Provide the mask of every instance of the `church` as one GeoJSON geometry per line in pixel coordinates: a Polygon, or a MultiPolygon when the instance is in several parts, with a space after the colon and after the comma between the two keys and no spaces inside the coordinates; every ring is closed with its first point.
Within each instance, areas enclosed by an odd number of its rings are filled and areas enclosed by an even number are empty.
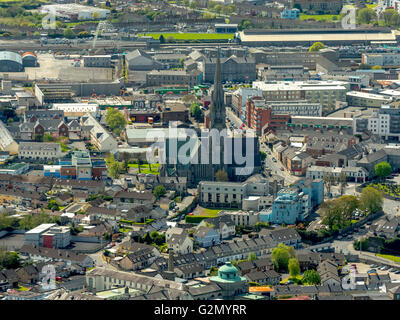
{"type": "MultiPolygon", "coordinates": [[[[209,120],[208,130],[197,130],[194,136],[187,135],[185,140],[177,139],[170,135],[165,139],[165,164],[161,165],[161,176],[173,176],[186,177],[189,186],[195,187],[201,181],[214,181],[217,172],[221,170],[226,172],[230,181],[244,181],[250,176],[261,171],[261,162],[258,137],[254,134],[249,134],[241,133],[238,135],[233,135],[227,130],[226,123],[226,106],[224,102],[224,92],[221,80],[221,71],[220,54],[218,50],[214,83],[211,96],[211,102],[208,116],[209,120]],[[183,153],[191,160],[183,163],[177,159],[176,153],[183,153]]],[[[177,129],[181,133],[182,128],[177,129]]]]}

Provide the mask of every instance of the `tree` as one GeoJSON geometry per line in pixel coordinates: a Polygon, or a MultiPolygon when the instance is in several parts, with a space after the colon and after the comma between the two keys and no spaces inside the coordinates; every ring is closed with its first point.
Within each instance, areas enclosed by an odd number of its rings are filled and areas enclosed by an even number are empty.
{"type": "Polygon", "coordinates": [[[122,113],[117,110],[118,109],[109,108],[107,109],[106,122],[107,124],[113,132],[119,135],[121,131],[125,128],[127,122],[122,113]]]}
{"type": "Polygon", "coordinates": [[[320,276],[317,271],[313,270],[306,270],[303,275],[302,279],[302,283],[304,284],[306,283],[312,285],[317,285],[321,283],[321,279],[320,276]]]}
{"type": "Polygon", "coordinates": [[[166,41],[164,36],[162,35],[161,34],[159,38],[160,44],[164,44],[166,41]]]}
{"type": "Polygon", "coordinates": [[[347,180],[346,174],[343,172],[342,172],[339,177],[338,179],[339,181],[340,187],[340,191],[341,197],[344,193],[347,180]]]}
{"type": "Polygon", "coordinates": [[[217,276],[218,274],[218,268],[217,268],[213,266],[211,268],[210,267],[209,276],[217,276]]]}
{"type": "Polygon", "coordinates": [[[326,201],[320,206],[320,210],[322,217],[322,223],[327,226],[328,226],[330,230],[339,230],[349,225],[351,221],[352,214],[360,205],[358,198],[352,195],[345,195],[335,199],[326,201]]]}
{"type": "Polygon", "coordinates": [[[202,116],[202,112],[200,108],[198,103],[194,102],[190,105],[190,112],[191,114],[196,120],[197,121],[201,120],[202,116]]]}
{"type": "Polygon", "coordinates": [[[378,177],[383,178],[384,178],[391,174],[392,173],[392,169],[390,164],[388,162],[384,161],[381,162],[375,165],[374,170],[375,168],[375,173],[378,177]]]}
{"type": "Polygon", "coordinates": [[[228,181],[228,176],[226,172],[222,170],[218,170],[215,175],[216,181],[228,181]]]}
{"type": "Polygon", "coordinates": [[[398,29],[400,25],[400,16],[398,12],[395,12],[392,16],[390,20],[390,27],[398,29]]]}
{"type": "Polygon", "coordinates": [[[325,48],[325,45],[323,43],[319,42],[315,42],[309,49],[309,52],[314,52],[319,51],[324,48],[325,48]]]}
{"type": "Polygon", "coordinates": [[[48,133],[45,133],[43,137],[43,142],[51,142],[55,141],[55,139],[52,134],[48,133]]]}
{"type": "Polygon", "coordinates": [[[386,26],[390,26],[391,24],[391,19],[394,14],[397,14],[397,11],[393,9],[387,9],[383,11],[382,15],[383,21],[386,26]]]}
{"type": "Polygon", "coordinates": [[[372,24],[376,22],[378,18],[376,13],[373,9],[369,8],[365,8],[358,10],[356,19],[358,24],[372,24]]]}
{"type": "Polygon", "coordinates": [[[290,258],[294,258],[295,256],[294,248],[293,247],[289,247],[281,243],[272,251],[271,258],[271,259],[274,264],[276,270],[279,271],[281,270],[284,271],[288,269],[288,265],[290,258]]]}
{"type": "Polygon", "coordinates": [[[268,157],[267,156],[266,152],[262,151],[260,151],[260,157],[262,161],[266,161],[264,160],[268,157]]]}
{"type": "Polygon", "coordinates": [[[381,70],[382,68],[382,67],[378,65],[375,65],[370,69],[375,70],[381,70]]]}
{"type": "Polygon", "coordinates": [[[108,176],[113,179],[118,179],[121,171],[123,171],[123,164],[117,161],[112,154],[106,159],[106,163],[108,168],[108,176]]]}
{"type": "Polygon", "coordinates": [[[162,185],[158,185],[154,188],[153,193],[157,199],[158,199],[162,196],[166,194],[166,190],[164,186],[162,185]]]}
{"type": "Polygon", "coordinates": [[[297,275],[300,274],[300,267],[298,259],[294,258],[290,258],[292,259],[289,259],[288,266],[290,277],[295,278],[296,278],[297,275]]]}
{"type": "Polygon", "coordinates": [[[360,197],[360,205],[362,209],[367,211],[369,213],[374,213],[379,211],[382,210],[383,202],[383,196],[381,192],[372,187],[367,187],[362,190],[360,197]]]}
{"type": "Polygon", "coordinates": [[[92,18],[93,20],[97,20],[101,17],[100,16],[99,12],[93,12],[92,14],[92,18]]]}
{"type": "Polygon", "coordinates": [[[20,265],[20,258],[18,252],[8,251],[4,248],[0,248],[0,269],[15,269],[19,267],[20,265]]]}
{"type": "Polygon", "coordinates": [[[257,260],[257,257],[255,253],[253,252],[251,252],[248,257],[248,261],[252,262],[253,261],[257,260]]]}
{"type": "Polygon", "coordinates": [[[68,39],[73,39],[75,38],[75,34],[73,30],[69,28],[66,28],[63,33],[64,37],[68,39]]]}
{"type": "Polygon", "coordinates": [[[335,180],[334,175],[330,173],[323,175],[323,178],[326,190],[326,191],[329,195],[331,191],[331,187],[335,180]]]}
{"type": "Polygon", "coordinates": [[[248,20],[242,20],[238,27],[241,30],[243,30],[251,28],[252,26],[251,22],[248,20]]]}

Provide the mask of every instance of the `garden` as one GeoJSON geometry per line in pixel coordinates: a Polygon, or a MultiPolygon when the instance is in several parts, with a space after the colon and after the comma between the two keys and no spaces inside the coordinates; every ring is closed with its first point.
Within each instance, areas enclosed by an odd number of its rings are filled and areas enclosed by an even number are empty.
{"type": "Polygon", "coordinates": [[[382,192],[383,192],[384,195],[388,195],[395,198],[400,198],[400,187],[398,184],[391,182],[385,182],[381,183],[372,183],[367,186],[369,186],[373,188],[382,192]]]}

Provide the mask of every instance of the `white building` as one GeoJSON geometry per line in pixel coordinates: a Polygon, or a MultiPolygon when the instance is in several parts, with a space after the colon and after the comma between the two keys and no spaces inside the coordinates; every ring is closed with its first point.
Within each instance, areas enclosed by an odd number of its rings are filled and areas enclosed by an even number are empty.
{"type": "Polygon", "coordinates": [[[62,226],[58,226],[55,224],[41,224],[35,228],[30,230],[25,233],[25,243],[34,245],[39,246],[43,246],[51,248],[65,248],[70,244],[71,240],[71,235],[69,227],[62,226]]]}
{"type": "Polygon", "coordinates": [[[371,116],[361,116],[354,118],[353,129],[353,134],[361,134],[366,131],[368,131],[385,139],[389,139],[390,138],[396,140],[400,139],[400,109],[393,108],[389,105],[382,105],[381,108],[373,112],[371,116]]]}
{"type": "Polygon", "coordinates": [[[8,129],[7,129],[2,121],[0,121],[0,150],[9,152],[12,154],[17,154],[18,152],[18,143],[16,143],[8,129]]]}
{"type": "Polygon", "coordinates": [[[263,180],[259,182],[223,182],[201,181],[199,184],[199,198],[200,204],[206,207],[216,207],[237,208],[245,210],[253,210],[257,211],[263,208],[270,206],[272,203],[271,193],[273,193],[273,185],[270,185],[268,180],[263,180]]]}
{"type": "Polygon", "coordinates": [[[328,80],[325,81],[312,80],[308,81],[294,81],[290,82],[286,81],[269,81],[265,82],[261,81],[254,81],[252,86],[263,91],[263,96],[266,100],[271,101],[304,100],[313,103],[320,103],[323,107],[328,108],[334,107],[337,101],[346,101],[346,92],[349,91],[350,86],[349,82],[328,80]]]}
{"type": "Polygon", "coordinates": [[[77,4],[71,3],[66,4],[59,4],[45,5],[41,7],[41,13],[43,14],[54,13],[58,17],[70,20],[103,20],[107,18],[111,11],[107,9],[97,8],[98,7],[85,6],[77,4]]]}
{"type": "Polygon", "coordinates": [[[61,157],[61,148],[60,144],[56,143],[29,142],[21,142],[19,146],[19,150],[18,157],[21,159],[38,159],[42,160],[57,159],[61,157]]]}
{"type": "Polygon", "coordinates": [[[352,167],[350,166],[342,168],[338,167],[331,168],[333,167],[319,166],[311,166],[307,168],[306,178],[313,179],[323,179],[327,174],[331,174],[337,179],[344,173],[348,181],[365,182],[368,176],[368,172],[365,168],[361,167],[352,167]]]}
{"type": "Polygon", "coordinates": [[[64,112],[64,116],[67,117],[80,117],[86,114],[86,113],[90,113],[96,116],[99,114],[99,105],[96,103],[56,103],[52,105],[52,110],[59,110],[64,112]]]}
{"type": "Polygon", "coordinates": [[[92,126],[92,129],[90,131],[90,136],[91,142],[102,152],[115,150],[118,146],[117,142],[108,131],[108,130],[103,127],[92,115],[88,113],[83,117],[81,119],[81,124],[85,126],[92,126]]]}
{"type": "Polygon", "coordinates": [[[234,223],[236,224],[234,225],[249,226],[254,226],[258,221],[259,223],[259,212],[251,211],[244,211],[241,210],[237,211],[224,211],[224,214],[229,215],[234,223]]]}

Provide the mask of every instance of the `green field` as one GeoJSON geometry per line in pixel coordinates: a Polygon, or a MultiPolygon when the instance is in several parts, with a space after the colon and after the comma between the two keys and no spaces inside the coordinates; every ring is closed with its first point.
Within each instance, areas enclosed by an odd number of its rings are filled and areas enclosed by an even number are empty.
{"type": "MultiPolygon", "coordinates": [[[[168,37],[172,37],[176,39],[177,40],[226,40],[233,39],[234,35],[235,34],[223,34],[203,33],[164,33],[162,34],[167,41],[168,37]]],[[[159,39],[161,33],[148,33],[144,34],[139,34],[139,37],[146,36],[151,36],[155,39],[159,39]]]]}
{"type": "Polygon", "coordinates": [[[391,260],[395,262],[400,262],[400,257],[398,256],[389,255],[381,254],[376,254],[376,256],[377,256],[391,260]]]}
{"type": "MultiPolygon", "coordinates": [[[[148,164],[142,164],[140,167],[140,173],[149,174],[159,175],[160,174],[159,171],[160,164],[158,163],[154,163],[156,164],[151,164],[151,171],[148,164]]],[[[128,167],[133,168],[137,168],[140,166],[137,164],[128,164],[128,167]]]]}
{"type": "Polygon", "coordinates": [[[340,20],[340,15],[327,14],[323,15],[314,15],[300,14],[300,20],[305,20],[312,19],[316,21],[336,22],[339,22],[340,20]]]}

